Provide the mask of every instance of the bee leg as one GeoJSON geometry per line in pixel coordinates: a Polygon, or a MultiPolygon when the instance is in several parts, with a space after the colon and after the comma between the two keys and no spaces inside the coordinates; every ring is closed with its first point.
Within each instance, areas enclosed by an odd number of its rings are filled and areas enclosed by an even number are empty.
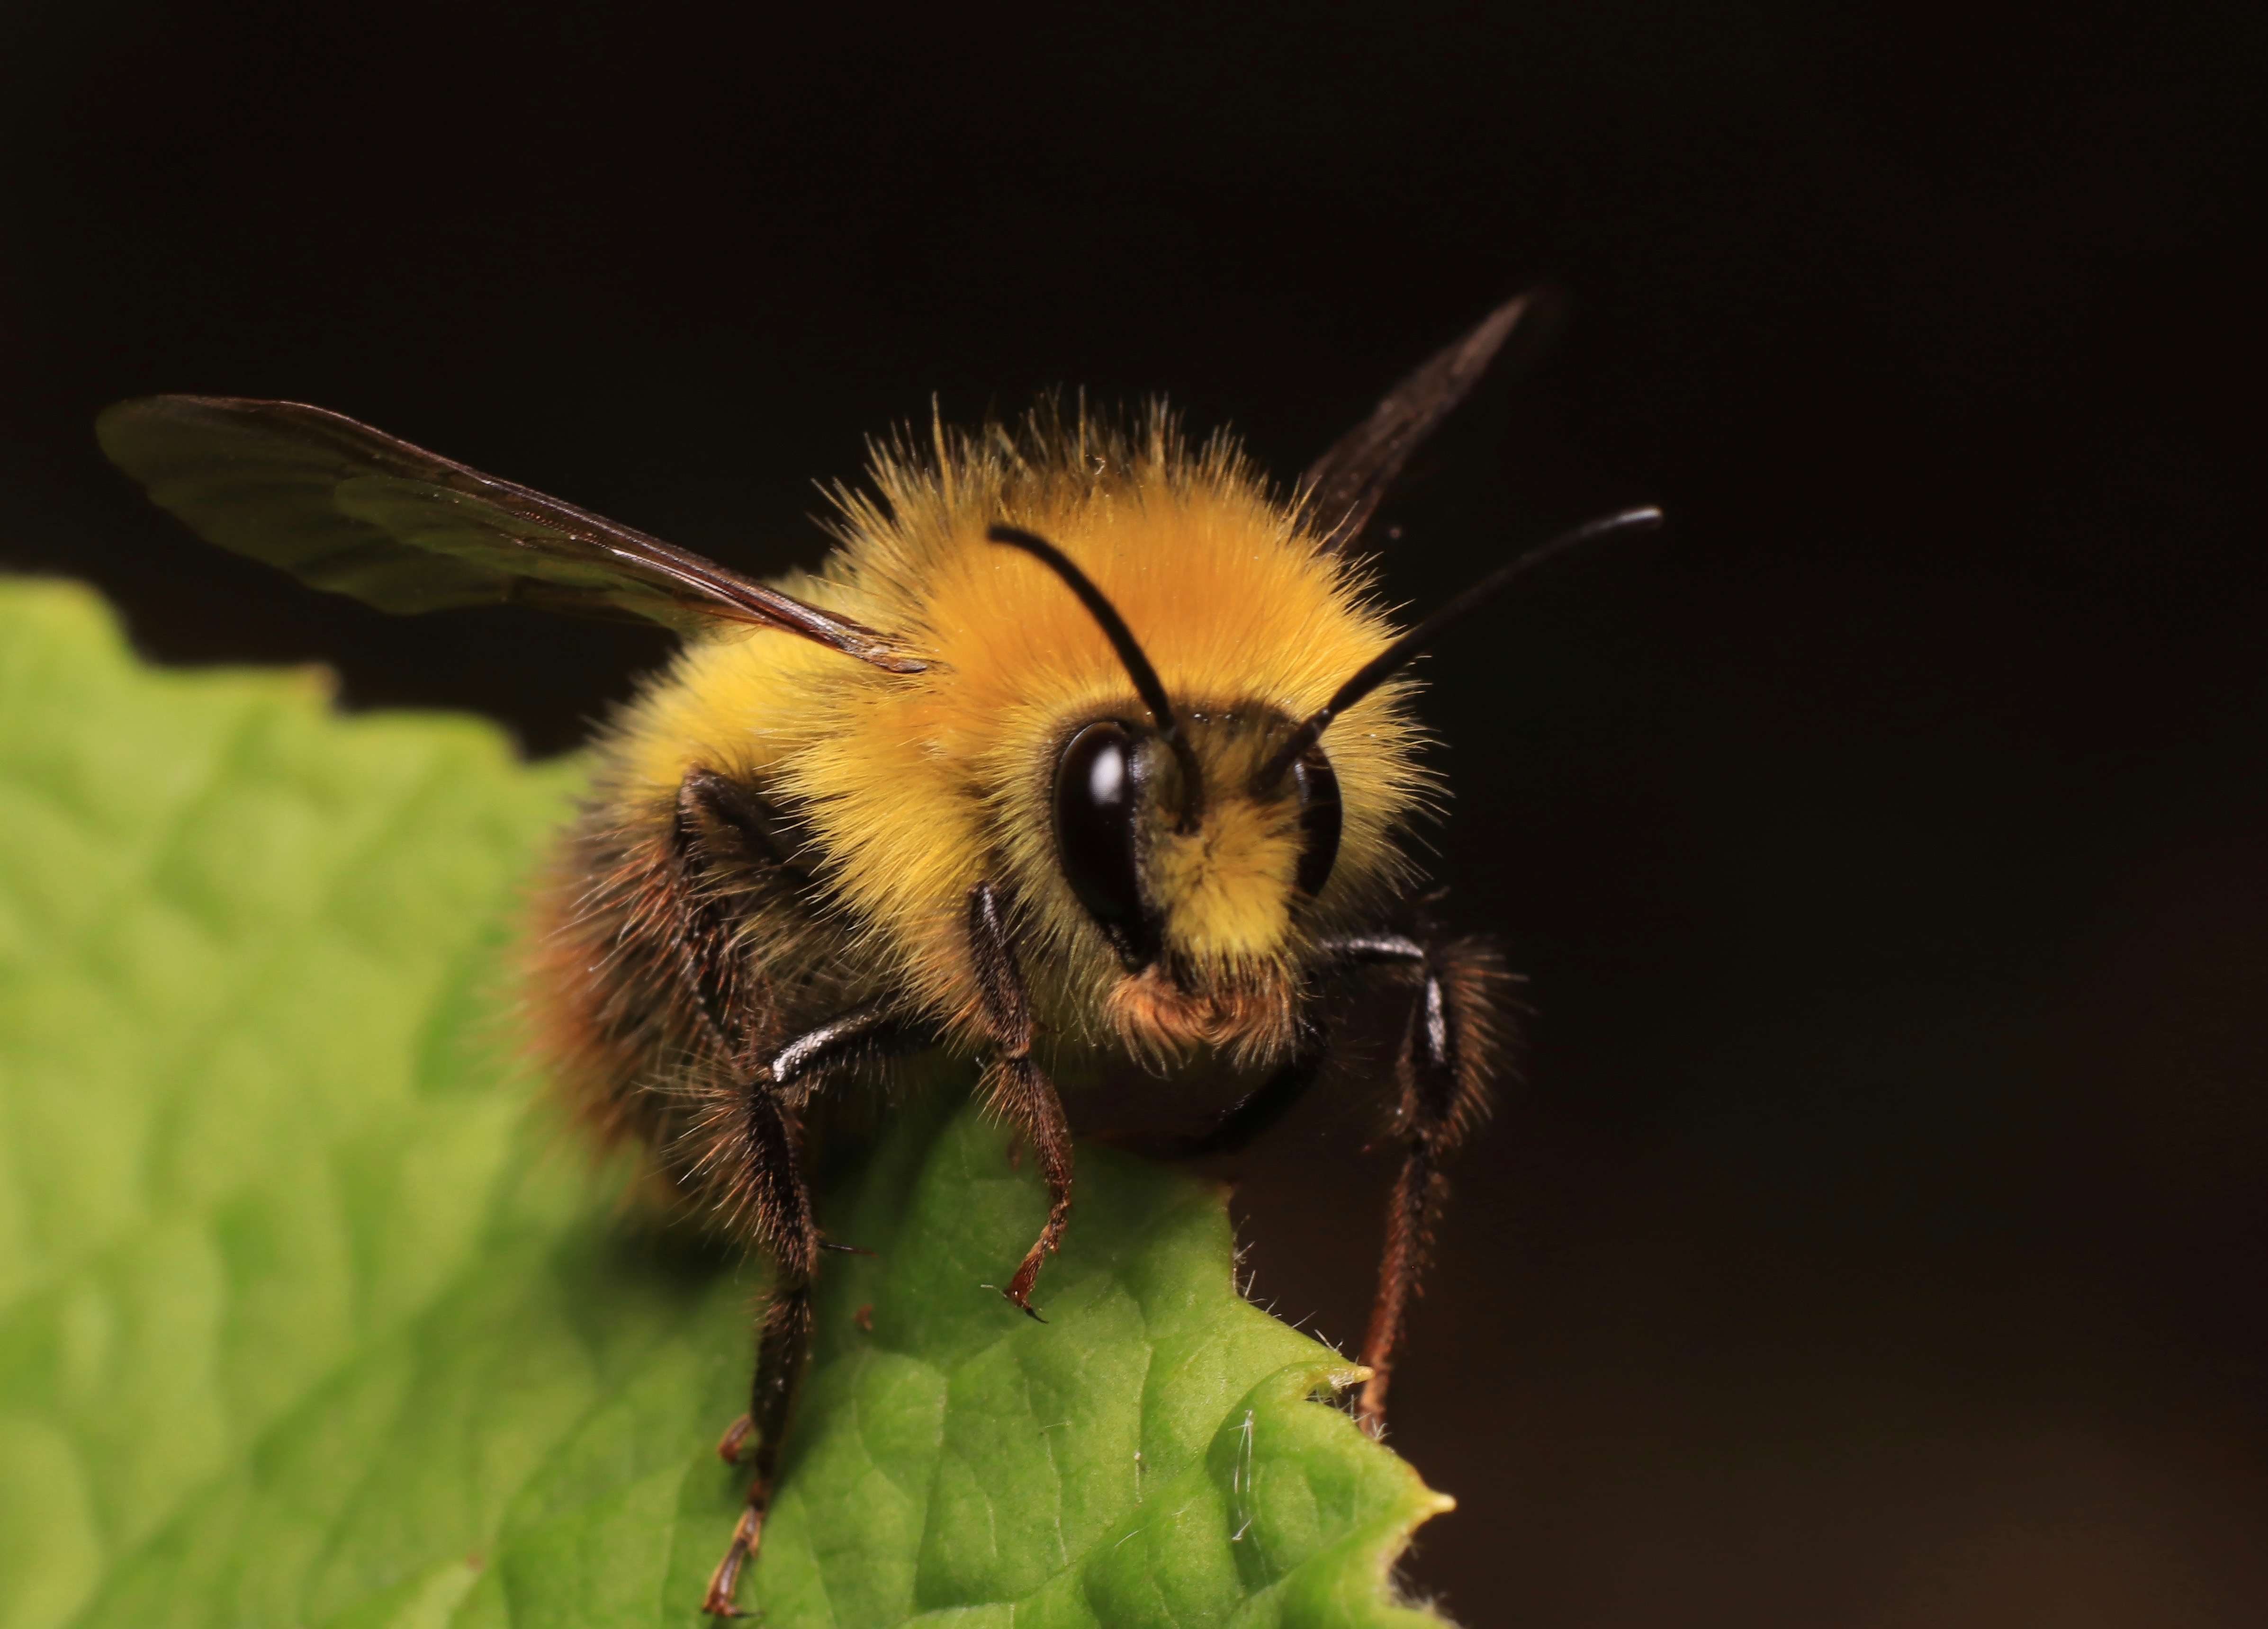
{"type": "MultiPolygon", "coordinates": [[[[1377,1294],[1360,1360],[1372,1372],[1359,1396],[1357,1413],[1374,1435],[1381,1431],[1394,1360],[1411,1303],[1418,1295],[1434,1221],[1446,1188],[1440,1167],[1486,1109],[1490,1085],[1505,1068],[1508,1046],[1509,975],[1496,948],[1486,940],[1465,939],[1434,946],[1399,941],[1415,952],[1422,972],[1419,998],[1410,1012],[1395,1066],[1399,1094],[1393,1129],[1403,1146],[1403,1162],[1389,1203],[1386,1244],[1377,1294]]],[[[1369,959],[1411,960],[1381,938],[1369,959]]]]}
{"type": "MultiPolygon", "coordinates": [[[[1313,1011],[1301,1016],[1299,1046],[1292,1059],[1257,1089],[1222,1113],[1207,1131],[1156,1150],[1166,1158],[1192,1158],[1240,1152],[1288,1115],[1321,1075],[1328,1055],[1327,1037],[1313,1011]]],[[[1415,940],[1396,933],[1380,932],[1325,939],[1319,948],[1342,974],[1381,964],[1423,967],[1428,957],[1425,948],[1415,940]]]]}
{"type": "Polygon", "coordinates": [[[717,1616],[741,1616],[733,1599],[739,1574],[757,1549],[792,1405],[800,1380],[813,1326],[811,1285],[820,1251],[830,1248],[821,1239],[802,1168],[794,1111],[808,1096],[807,1078],[832,1063],[873,1048],[925,1045],[934,1038],[924,1030],[905,1025],[884,1002],[857,1007],[784,1044],[748,1088],[740,1126],[740,1178],[744,1201],[774,1265],[775,1279],[761,1322],[749,1410],[730,1427],[717,1448],[721,1457],[738,1464],[752,1439],[748,1498],[726,1553],[713,1574],[703,1610],[717,1616]]]}
{"type": "Polygon", "coordinates": [[[727,1551],[712,1574],[703,1611],[721,1618],[744,1615],[733,1600],[740,1573],[759,1544],[790,1413],[804,1367],[812,1326],[811,1283],[821,1244],[797,1145],[797,1128],[783,1109],[777,1086],[766,1076],[749,1088],[741,1127],[740,1181],[760,1237],[774,1264],[774,1281],[762,1313],[748,1413],[728,1431],[718,1449],[735,1460],[749,1437],[755,1440],[747,1501],[727,1551]]]}
{"type": "MultiPolygon", "coordinates": [[[[1259,1087],[1222,1113],[1209,1130],[1158,1150],[1164,1157],[1193,1158],[1239,1152],[1281,1122],[1320,1077],[1328,1056],[1327,1036],[1314,1016],[1302,1016],[1300,1045],[1292,1058],[1259,1087]]],[[[1377,933],[1325,940],[1320,949],[1344,972],[1385,963],[1422,968],[1428,958],[1425,947],[1400,934],[1377,933]]]]}
{"type": "Polygon", "coordinates": [[[780,1088],[794,1088],[806,1077],[861,1054],[904,1052],[935,1044],[936,1035],[925,1027],[908,1024],[887,1002],[878,1001],[852,1009],[784,1043],[773,1055],[767,1073],[780,1088]]]}
{"type": "Polygon", "coordinates": [[[1028,1298],[1046,1257],[1057,1249],[1070,1207],[1072,1163],[1068,1123],[1053,1082],[1030,1056],[1033,1031],[1029,999],[1006,928],[998,892],[988,881],[971,890],[968,904],[969,934],[985,1018],[997,1050],[986,1070],[992,1107],[1032,1143],[1051,1201],[1047,1222],[1002,1293],[1035,1319],[1039,1319],[1028,1298]]]}
{"type": "Polygon", "coordinates": [[[732,948],[733,897],[729,891],[739,867],[770,867],[795,882],[792,834],[755,790],[716,772],[696,768],[680,784],[674,834],[674,872],[664,899],[684,990],[714,1047],[716,1068],[740,1083],[731,1097],[733,1207],[750,1220],[755,1241],[773,1263],[773,1284],[761,1317],[749,1409],[726,1433],[718,1451],[736,1463],[747,1449],[750,1477],[747,1501],[729,1546],[712,1575],[703,1608],[715,1617],[740,1616],[733,1596],[740,1572],[758,1546],[812,1331],[811,1284],[821,1244],[802,1166],[799,1113],[810,1093],[809,1075],[863,1048],[919,1039],[878,1003],[858,1008],[790,1041],[758,1068],[749,1053],[765,1022],[732,948]]]}
{"type": "MultiPolygon", "coordinates": [[[[777,1084],[767,1069],[739,1082],[729,1134],[734,1143],[733,1178],[739,1207],[751,1219],[757,1241],[774,1263],[774,1283],[761,1318],[750,1409],[727,1429],[717,1449],[728,1462],[738,1463],[752,1437],[751,1479],[745,1504],[727,1550],[712,1574],[702,1609],[714,1617],[741,1616],[733,1598],[740,1571],[758,1545],[810,1322],[808,1284],[817,1252],[815,1227],[796,1148],[797,1136],[777,1084]]],[[[671,874],[658,914],[667,924],[681,985],[724,1073],[740,1075],[747,1047],[762,1023],[731,952],[726,903],[712,892],[717,861],[779,861],[754,792],[712,771],[696,767],[680,785],[673,831],[671,874]]]]}
{"type": "Polygon", "coordinates": [[[738,1465],[742,1462],[742,1451],[754,1428],[754,1421],[748,1413],[745,1413],[736,1418],[719,1439],[716,1448],[717,1456],[728,1464],[738,1465]]]}

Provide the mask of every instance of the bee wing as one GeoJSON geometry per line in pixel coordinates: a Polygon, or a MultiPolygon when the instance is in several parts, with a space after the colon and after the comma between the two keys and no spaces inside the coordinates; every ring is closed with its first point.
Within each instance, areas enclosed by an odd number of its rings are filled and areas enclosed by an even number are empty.
{"type": "Polygon", "coordinates": [[[283,568],[315,588],[350,595],[387,613],[408,613],[512,601],[577,614],[641,617],[688,634],[723,621],[772,627],[800,635],[893,672],[922,670],[883,635],[792,598],[695,554],[526,488],[475,471],[329,411],[293,402],[173,395],[122,401],[100,415],[95,429],[105,452],[201,536],[231,550],[283,568]]]}
{"type": "Polygon", "coordinates": [[[1305,515],[1322,532],[1322,553],[1342,553],[1352,548],[1412,455],[1469,396],[1498,361],[1528,350],[1528,345],[1511,346],[1515,333],[1532,340],[1556,313],[1558,300],[1551,290],[1528,290],[1495,310],[1471,331],[1432,356],[1385,394],[1370,416],[1338,440],[1312,466],[1302,481],[1305,515]]]}

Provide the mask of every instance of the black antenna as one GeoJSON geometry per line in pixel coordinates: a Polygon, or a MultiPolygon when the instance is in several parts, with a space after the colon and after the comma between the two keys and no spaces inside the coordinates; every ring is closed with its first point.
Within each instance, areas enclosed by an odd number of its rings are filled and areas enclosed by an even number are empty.
{"type": "Polygon", "coordinates": [[[1053,570],[1074,593],[1102,629],[1157,724],[1159,734],[1173,752],[1182,771],[1184,790],[1180,824],[1184,832],[1195,828],[1203,812],[1204,787],[1200,767],[1189,739],[1182,731],[1160,679],[1120,613],[1081,569],[1049,540],[1030,532],[1003,524],[990,525],[986,536],[990,542],[1015,547],[1031,555],[1053,570]]]}
{"type": "Polygon", "coordinates": [[[1653,529],[1663,522],[1660,510],[1647,506],[1624,510],[1591,521],[1519,557],[1460,593],[1348,679],[1324,706],[1306,719],[1256,773],[1251,785],[1256,796],[1273,789],[1298,759],[1314,745],[1333,720],[1397,671],[1528,574],[1583,544],[1617,532],[1653,529]]]}

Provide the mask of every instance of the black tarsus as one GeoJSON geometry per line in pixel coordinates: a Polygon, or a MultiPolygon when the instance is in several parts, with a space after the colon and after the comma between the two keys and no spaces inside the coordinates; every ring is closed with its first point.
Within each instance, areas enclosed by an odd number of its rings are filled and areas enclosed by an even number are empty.
{"type": "Polygon", "coordinates": [[[1183,831],[1194,829],[1203,815],[1204,787],[1201,767],[1157,672],[1120,613],[1085,573],[1049,540],[1027,530],[998,523],[987,529],[988,541],[1020,549],[1045,564],[1064,582],[1103,630],[1179,765],[1184,782],[1180,822],[1183,831]]]}
{"type": "Polygon", "coordinates": [[[1331,722],[1397,671],[1527,576],[1586,543],[1622,532],[1653,529],[1664,519],[1659,508],[1641,505],[1587,522],[1518,557],[1460,593],[1351,676],[1322,707],[1306,719],[1258,770],[1251,783],[1256,793],[1263,794],[1276,787],[1291,767],[1318,740],[1331,722]]]}

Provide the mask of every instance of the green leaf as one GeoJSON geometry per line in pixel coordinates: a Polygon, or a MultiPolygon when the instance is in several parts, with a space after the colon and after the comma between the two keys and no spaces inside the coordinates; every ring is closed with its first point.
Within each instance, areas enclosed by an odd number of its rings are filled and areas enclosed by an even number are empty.
{"type": "MultiPolygon", "coordinates": [[[[618,1171],[594,1174],[511,1068],[498,971],[521,878],[573,792],[575,766],[524,767],[490,726],[438,715],[338,718],[312,674],[152,671],[136,664],[98,602],[74,587],[12,583],[0,591],[0,1626],[693,1625],[742,1491],[710,1445],[741,1403],[759,1277],[630,1220],[618,1171]]],[[[1438,1625],[1395,1598],[1388,1570],[1416,1524],[1448,1503],[1326,1402],[1348,1366],[1238,1297],[1221,1194],[1175,1174],[1084,1147],[1070,1240],[1042,1280],[1043,1326],[980,1286],[1011,1271],[1044,1210],[1036,1178],[945,1068],[823,1152],[821,1211],[830,1232],[879,1253],[828,1260],[814,1359],[761,1558],[742,1593],[774,1625],[1438,1625]]]]}

